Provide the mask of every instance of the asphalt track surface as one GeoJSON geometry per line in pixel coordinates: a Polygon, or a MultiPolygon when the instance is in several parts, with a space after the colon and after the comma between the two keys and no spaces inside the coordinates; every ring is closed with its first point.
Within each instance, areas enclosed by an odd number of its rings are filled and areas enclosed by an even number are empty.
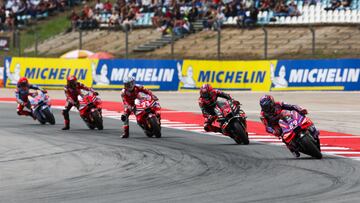
{"type": "Polygon", "coordinates": [[[163,128],[163,139],[147,138],[141,130],[132,122],[130,139],[120,139],[121,130],[119,120],[104,119],[104,131],[88,130],[76,113],[71,113],[72,122],[70,131],[62,131],[62,118],[59,110],[54,110],[58,124],[54,126],[40,125],[31,119],[17,116],[14,109],[15,104],[0,104],[0,128],[0,192],[1,202],[291,202],[360,202],[360,163],[349,159],[327,156],[320,160],[311,159],[305,156],[299,159],[294,159],[285,148],[252,142],[249,146],[235,145],[232,140],[176,130],[163,128]]]}

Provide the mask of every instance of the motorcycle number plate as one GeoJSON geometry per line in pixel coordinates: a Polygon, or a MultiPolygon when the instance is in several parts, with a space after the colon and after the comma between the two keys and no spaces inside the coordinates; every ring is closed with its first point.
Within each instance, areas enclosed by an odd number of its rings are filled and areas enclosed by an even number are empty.
{"type": "Polygon", "coordinates": [[[299,123],[295,120],[293,120],[293,121],[289,123],[289,127],[290,129],[294,129],[298,124],[299,123]]]}

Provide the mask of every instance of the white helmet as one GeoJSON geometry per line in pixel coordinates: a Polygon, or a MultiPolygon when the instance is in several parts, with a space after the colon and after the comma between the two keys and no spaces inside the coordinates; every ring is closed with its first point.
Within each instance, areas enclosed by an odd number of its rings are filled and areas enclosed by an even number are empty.
{"type": "Polygon", "coordinates": [[[128,78],[124,78],[123,83],[124,83],[124,87],[126,90],[133,91],[133,90],[135,86],[135,78],[131,76],[126,77],[128,78]]]}

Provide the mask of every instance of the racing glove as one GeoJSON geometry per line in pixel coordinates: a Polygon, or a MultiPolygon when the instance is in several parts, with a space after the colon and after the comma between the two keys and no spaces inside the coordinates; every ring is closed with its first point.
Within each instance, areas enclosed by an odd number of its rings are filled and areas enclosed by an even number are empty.
{"type": "Polygon", "coordinates": [[[308,114],[308,113],[307,109],[301,109],[299,113],[304,116],[304,115],[308,114]]]}
{"type": "Polygon", "coordinates": [[[236,100],[232,100],[232,103],[237,106],[240,105],[240,102],[236,100]]]}
{"type": "Polygon", "coordinates": [[[157,96],[153,95],[152,94],[152,99],[156,101],[158,101],[159,100],[157,96]]]}
{"type": "Polygon", "coordinates": [[[98,96],[99,94],[99,93],[95,91],[94,94],[94,95],[98,96]]]}

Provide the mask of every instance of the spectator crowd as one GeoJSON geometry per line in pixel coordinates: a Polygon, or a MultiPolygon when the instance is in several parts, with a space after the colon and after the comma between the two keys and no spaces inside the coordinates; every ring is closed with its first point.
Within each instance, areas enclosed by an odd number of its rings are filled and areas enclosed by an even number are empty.
{"type": "MultiPolygon", "coordinates": [[[[131,31],[137,20],[142,18],[148,13],[152,13],[151,18],[151,24],[164,34],[169,34],[172,32],[179,35],[193,32],[193,23],[196,21],[201,21],[205,29],[211,29],[215,30],[222,26],[228,17],[234,19],[239,27],[251,27],[257,23],[259,12],[272,11],[275,16],[300,16],[301,14],[295,1],[281,0],[111,0],[92,0],[85,2],[80,12],[72,11],[69,17],[72,24],[72,28],[91,29],[102,27],[120,27],[131,31]]],[[[76,2],[80,2],[80,0],[7,0],[0,4],[0,29],[12,29],[17,25],[24,15],[36,18],[45,14],[50,15],[56,11],[63,11],[66,6],[71,6],[76,2]]],[[[329,10],[334,10],[349,7],[352,0],[331,0],[330,6],[324,9],[329,10]]],[[[303,0],[304,5],[311,5],[319,3],[321,0],[303,0]]]]}
{"type": "Polygon", "coordinates": [[[47,16],[52,15],[56,12],[63,12],[68,4],[73,4],[75,0],[7,0],[0,2],[0,30],[13,30],[17,26],[29,20],[34,19],[42,18],[47,16]]]}

